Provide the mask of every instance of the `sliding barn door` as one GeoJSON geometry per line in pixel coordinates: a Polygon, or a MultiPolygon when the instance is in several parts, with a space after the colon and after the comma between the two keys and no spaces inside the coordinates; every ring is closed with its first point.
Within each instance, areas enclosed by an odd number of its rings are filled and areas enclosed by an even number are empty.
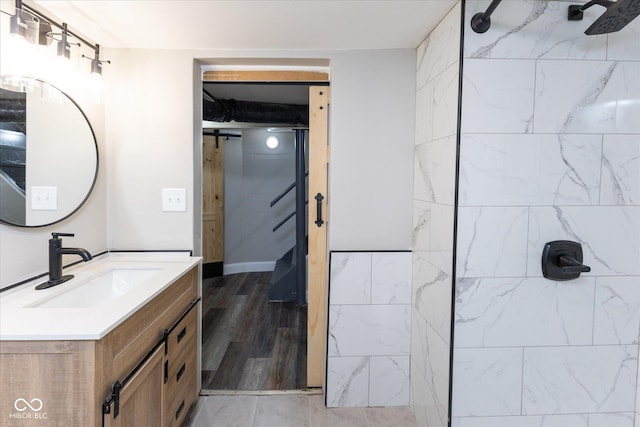
{"type": "Polygon", "coordinates": [[[203,135],[203,168],[202,172],[203,188],[202,216],[203,220],[202,228],[203,264],[203,272],[205,277],[222,276],[224,252],[224,172],[223,165],[224,143],[223,138],[210,135],[203,135]]]}
{"type": "Polygon", "coordinates": [[[327,197],[329,156],[328,133],[328,110],[330,102],[329,86],[311,86],[309,101],[309,184],[308,197],[309,203],[308,218],[308,311],[307,362],[307,382],[309,387],[322,387],[325,376],[328,291],[328,254],[327,243],[328,211],[328,201],[327,197]]]}

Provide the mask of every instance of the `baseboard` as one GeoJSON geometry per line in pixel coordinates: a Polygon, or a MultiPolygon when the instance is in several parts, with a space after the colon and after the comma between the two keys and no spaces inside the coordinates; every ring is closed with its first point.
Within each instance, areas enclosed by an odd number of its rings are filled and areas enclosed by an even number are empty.
{"type": "Polygon", "coordinates": [[[238,263],[224,264],[223,270],[223,274],[225,275],[241,273],[250,272],[262,272],[273,271],[275,267],[276,261],[264,261],[262,262],[248,262],[238,263]]]}
{"type": "Polygon", "coordinates": [[[223,262],[215,262],[211,263],[203,263],[202,269],[202,273],[203,279],[206,279],[215,277],[219,277],[223,275],[223,262]]]}

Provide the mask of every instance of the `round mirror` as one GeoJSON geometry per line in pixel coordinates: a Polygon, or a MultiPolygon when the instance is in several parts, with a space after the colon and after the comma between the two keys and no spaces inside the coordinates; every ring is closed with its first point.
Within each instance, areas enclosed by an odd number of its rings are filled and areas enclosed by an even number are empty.
{"type": "Polygon", "coordinates": [[[98,169],[98,151],[94,132],[85,114],[69,96],[48,83],[36,79],[3,77],[0,89],[0,221],[7,224],[24,227],[38,227],[53,224],[67,218],[80,208],[87,199],[95,183],[98,169]]]}

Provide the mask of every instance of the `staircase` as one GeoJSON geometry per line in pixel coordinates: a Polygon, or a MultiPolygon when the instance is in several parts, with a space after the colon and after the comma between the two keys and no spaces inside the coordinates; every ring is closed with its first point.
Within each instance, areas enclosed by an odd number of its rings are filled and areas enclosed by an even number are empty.
{"type": "Polygon", "coordinates": [[[304,133],[302,129],[296,129],[296,180],[270,203],[271,208],[295,187],[296,197],[296,209],[271,230],[275,232],[285,223],[295,216],[296,224],[296,244],[277,260],[268,291],[269,301],[294,301],[300,306],[307,305],[307,285],[306,258],[308,251],[308,246],[306,228],[306,192],[305,177],[309,175],[304,169],[305,162],[304,145],[304,133]]]}
{"type": "Polygon", "coordinates": [[[296,274],[296,267],[295,246],[294,246],[284,254],[281,258],[277,260],[275,268],[272,275],[269,287],[268,294],[269,301],[294,301],[297,299],[296,274]]]}

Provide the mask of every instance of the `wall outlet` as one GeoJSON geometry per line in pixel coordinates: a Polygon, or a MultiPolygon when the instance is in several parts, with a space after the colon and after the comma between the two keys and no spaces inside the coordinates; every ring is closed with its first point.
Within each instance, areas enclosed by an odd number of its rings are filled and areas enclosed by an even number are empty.
{"type": "Polygon", "coordinates": [[[57,210],[57,187],[53,186],[31,186],[31,209],[34,210],[49,211],[53,211],[57,210]]]}
{"type": "Polygon", "coordinates": [[[167,212],[185,212],[187,207],[186,200],[186,188],[162,188],[162,211],[167,212]]]}

